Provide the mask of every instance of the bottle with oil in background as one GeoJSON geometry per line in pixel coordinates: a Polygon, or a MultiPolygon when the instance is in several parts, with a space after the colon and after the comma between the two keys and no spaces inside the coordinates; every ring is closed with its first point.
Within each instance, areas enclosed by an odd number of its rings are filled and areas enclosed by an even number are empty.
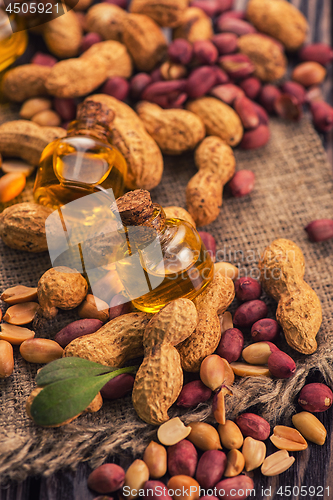
{"type": "Polygon", "coordinates": [[[181,297],[193,299],[209,284],[213,277],[213,263],[196,229],[189,223],[181,219],[171,218],[167,219],[161,206],[152,202],[149,192],[144,190],[135,190],[124,195],[111,205],[111,210],[119,220],[118,230],[126,233],[126,243],[119,248],[117,252],[116,268],[118,276],[128,297],[136,308],[145,312],[154,313],[171,301],[181,297]]]}
{"type": "Polygon", "coordinates": [[[23,30],[22,21],[16,16],[10,15],[10,18],[0,4],[0,73],[16,61],[16,59],[22,55],[27,47],[28,39],[27,32],[23,30]]]}
{"type": "MultiPolygon", "coordinates": [[[[112,189],[115,199],[124,193],[127,170],[126,160],[117,148],[112,145],[112,136],[111,127],[114,117],[114,112],[100,103],[89,100],[78,106],[77,119],[69,124],[66,137],[55,140],[46,147],[41,156],[34,189],[34,199],[41,204],[56,209],[78,199],[101,190],[112,189]]],[[[78,214],[78,218],[87,225],[92,224],[101,218],[100,210],[109,208],[104,204],[102,208],[92,205],[94,197],[88,197],[84,204],[84,213],[78,214]]]]}

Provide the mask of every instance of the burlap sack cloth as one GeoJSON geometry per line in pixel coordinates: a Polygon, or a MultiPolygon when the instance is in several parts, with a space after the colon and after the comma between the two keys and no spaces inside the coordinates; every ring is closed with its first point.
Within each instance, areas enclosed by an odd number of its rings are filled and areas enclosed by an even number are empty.
{"type": "MultiPolygon", "coordinates": [[[[283,339],[279,346],[294,357],[297,364],[297,373],[290,380],[276,380],[263,377],[242,379],[235,384],[233,397],[227,397],[227,417],[231,418],[255,404],[258,411],[273,425],[276,421],[289,424],[296,396],[304,382],[309,370],[316,368],[321,371],[327,383],[333,385],[333,310],[332,305],[333,241],[315,244],[309,242],[303,228],[312,219],[333,217],[333,204],[332,173],[319,137],[307,119],[303,119],[299,125],[276,120],[271,121],[272,136],[268,145],[256,151],[235,151],[238,169],[252,169],[256,175],[256,187],[249,197],[236,199],[225,193],[223,207],[217,220],[207,228],[216,238],[221,259],[237,264],[243,269],[242,274],[251,272],[255,278],[259,256],[267,244],[279,237],[292,239],[303,249],[306,262],[305,278],[319,295],[323,308],[323,323],[318,336],[318,350],[311,356],[302,356],[289,349],[283,339]]],[[[76,465],[79,461],[88,460],[92,466],[98,466],[110,455],[124,453],[140,456],[150,439],[156,437],[156,428],[139,420],[132,406],[130,396],[113,402],[106,401],[98,413],[80,417],[71,424],[55,429],[45,429],[36,426],[25,414],[25,403],[34,385],[34,379],[39,366],[25,362],[15,347],[15,368],[12,376],[0,382],[1,399],[0,462],[0,475],[3,481],[9,478],[22,480],[28,475],[41,473],[48,475],[63,467],[76,465]]],[[[34,255],[9,249],[1,243],[1,290],[19,283],[36,287],[38,279],[51,265],[47,254],[34,255]]],[[[185,207],[185,186],[196,171],[191,154],[185,156],[166,158],[165,172],[161,183],[152,193],[154,200],[162,205],[179,205],[185,207]]],[[[175,407],[170,410],[170,417],[179,415],[185,423],[206,418],[210,421],[211,401],[189,412],[175,407]]],[[[78,317],[74,313],[62,312],[49,326],[48,330],[37,331],[36,336],[51,337],[61,328],[78,317]]],[[[269,309],[269,316],[274,317],[276,303],[265,296],[269,309]]],[[[32,199],[30,189],[16,202],[32,199]]]]}

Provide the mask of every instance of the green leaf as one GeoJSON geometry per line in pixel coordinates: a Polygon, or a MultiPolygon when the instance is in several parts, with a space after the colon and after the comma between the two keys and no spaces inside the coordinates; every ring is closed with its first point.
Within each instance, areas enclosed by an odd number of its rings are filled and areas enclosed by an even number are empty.
{"type": "Polygon", "coordinates": [[[91,402],[105,384],[113,378],[123,373],[129,373],[135,371],[138,367],[126,367],[103,375],[95,376],[87,376],[75,377],[64,380],[60,380],[44,387],[40,393],[34,399],[30,409],[31,416],[36,424],[44,426],[53,426],[61,424],[67,420],[76,416],[87,408],[91,402]]]}
{"type": "Polygon", "coordinates": [[[36,380],[37,385],[41,387],[48,385],[57,381],[64,380],[69,378],[90,376],[94,376],[115,371],[117,368],[108,367],[79,357],[66,357],[51,362],[41,369],[37,375],[36,380]]]}

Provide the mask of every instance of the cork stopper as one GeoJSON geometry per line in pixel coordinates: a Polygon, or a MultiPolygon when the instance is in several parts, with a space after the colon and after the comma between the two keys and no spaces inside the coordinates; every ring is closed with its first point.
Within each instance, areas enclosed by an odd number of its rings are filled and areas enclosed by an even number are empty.
{"type": "Polygon", "coordinates": [[[78,106],[77,113],[77,120],[82,120],[94,122],[98,122],[110,128],[113,121],[115,117],[115,113],[110,109],[102,103],[91,100],[86,100],[78,106]]]}
{"type": "Polygon", "coordinates": [[[117,213],[118,211],[122,222],[125,226],[138,226],[143,225],[146,221],[152,217],[154,210],[154,206],[149,192],[142,189],[131,191],[119,198],[110,206],[112,212],[117,213]]]}

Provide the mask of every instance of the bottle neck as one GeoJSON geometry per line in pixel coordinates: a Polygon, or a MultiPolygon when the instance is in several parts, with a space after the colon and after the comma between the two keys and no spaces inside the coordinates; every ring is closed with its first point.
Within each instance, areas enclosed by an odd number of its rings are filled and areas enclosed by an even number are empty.
{"type": "Polygon", "coordinates": [[[111,142],[112,137],[112,133],[109,127],[95,120],[89,119],[85,120],[75,120],[70,123],[67,130],[67,136],[70,137],[80,135],[91,136],[99,140],[111,142]]]}
{"type": "Polygon", "coordinates": [[[164,211],[162,207],[157,204],[153,204],[154,209],[153,214],[139,225],[134,225],[124,226],[126,232],[128,236],[133,253],[135,247],[137,249],[145,247],[154,241],[162,242],[164,233],[166,228],[166,216],[164,211]]]}

